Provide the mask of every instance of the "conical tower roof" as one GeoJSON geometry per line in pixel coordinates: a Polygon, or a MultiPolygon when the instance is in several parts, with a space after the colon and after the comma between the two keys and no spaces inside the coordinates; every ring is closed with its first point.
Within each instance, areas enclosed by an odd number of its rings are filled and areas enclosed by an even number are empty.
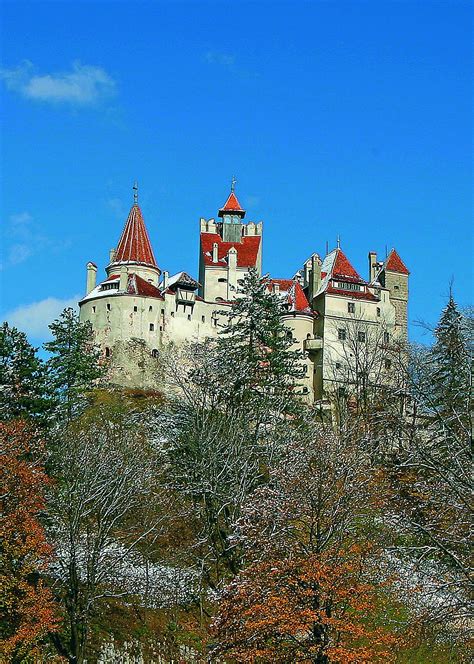
{"type": "Polygon", "coordinates": [[[115,253],[113,263],[126,263],[131,262],[145,264],[154,267],[158,267],[152,248],[147,231],[141,210],[136,201],[131,208],[115,253]]]}
{"type": "Polygon", "coordinates": [[[231,191],[223,207],[218,211],[218,216],[221,217],[228,213],[233,213],[238,215],[243,218],[245,215],[245,211],[241,206],[234,192],[235,191],[231,191]]]}

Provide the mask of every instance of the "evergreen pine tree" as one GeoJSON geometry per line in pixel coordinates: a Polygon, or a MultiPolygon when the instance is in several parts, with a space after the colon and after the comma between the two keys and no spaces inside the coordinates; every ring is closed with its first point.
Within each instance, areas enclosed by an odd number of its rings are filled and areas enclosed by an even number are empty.
{"type": "Polygon", "coordinates": [[[451,294],[447,305],[442,312],[439,322],[435,330],[435,342],[430,352],[429,372],[430,376],[432,405],[437,417],[441,417],[451,423],[461,420],[465,425],[471,409],[472,365],[470,331],[467,319],[459,310],[451,294]]]}
{"type": "Polygon", "coordinates": [[[50,404],[46,391],[45,370],[44,363],[36,356],[36,349],[30,345],[25,334],[4,322],[0,328],[0,419],[4,421],[16,419],[29,419],[34,420],[36,424],[45,424],[50,404]]]}
{"type": "Polygon", "coordinates": [[[280,298],[268,289],[268,281],[264,278],[260,278],[255,270],[251,270],[244,278],[238,289],[237,297],[232,304],[230,311],[222,312],[226,321],[216,344],[215,363],[216,383],[231,409],[246,409],[250,413],[265,413],[269,416],[294,410],[298,381],[303,377],[302,352],[292,350],[293,340],[291,333],[281,320],[284,312],[280,298]]]}
{"type": "Polygon", "coordinates": [[[51,355],[47,362],[47,367],[51,388],[55,396],[59,411],[69,420],[76,414],[80,407],[86,393],[92,389],[96,381],[103,374],[103,369],[100,363],[100,349],[94,344],[92,327],[90,322],[82,323],[72,308],[67,308],[62,313],[50,326],[54,339],[43,346],[51,355]]]}

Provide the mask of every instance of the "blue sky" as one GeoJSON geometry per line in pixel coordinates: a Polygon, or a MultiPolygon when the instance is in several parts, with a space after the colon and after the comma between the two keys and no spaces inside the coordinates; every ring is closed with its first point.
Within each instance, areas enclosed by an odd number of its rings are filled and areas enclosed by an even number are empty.
{"type": "Polygon", "coordinates": [[[339,233],[343,249],[363,276],[367,271],[367,251],[396,247],[411,271],[411,338],[421,338],[414,320],[436,321],[453,277],[455,296],[463,306],[472,302],[472,210],[471,3],[452,1],[251,2],[13,2],[2,5],[3,41],[1,78],[3,115],[2,146],[2,315],[26,330],[37,345],[45,338],[47,322],[85,291],[85,262],[93,259],[103,271],[110,248],[116,245],[131,202],[133,180],[139,180],[140,202],[160,267],[172,272],[183,269],[197,275],[199,216],[213,217],[226,198],[233,173],[238,178],[236,192],[250,219],[264,220],[264,269],[277,277],[290,277],[310,253],[334,247],[339,233]]]}

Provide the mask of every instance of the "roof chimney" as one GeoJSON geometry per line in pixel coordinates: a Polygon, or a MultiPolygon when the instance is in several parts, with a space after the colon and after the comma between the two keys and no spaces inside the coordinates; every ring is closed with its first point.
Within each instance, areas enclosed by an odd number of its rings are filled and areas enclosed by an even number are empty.
{"type": "Polygon", "coordinates": [[[86,268],[87,272],[86,287],[86,294],[88,294],[96,287],[97,267],[93,262],[88,262],[86,268]]]}
{"type": "Polygon", "coordinates": [[[369,266],[369,283],[374,281],[377,273],[377,256],[376,252],[369,252],[368,256],[369,266]]]}
{"type": "Polygon", "coordinates": [[[212,257],[212,261],[213,263],[217,263],[218,261],[218,243],[216,242],[213,243],[212,257]]]}
{"type": "Polygon", "coordinates": [[[126,291],[128,282],[128,270],[126,266],[122,266],[121,265],[120,270],[119,291],[126,291]]]}

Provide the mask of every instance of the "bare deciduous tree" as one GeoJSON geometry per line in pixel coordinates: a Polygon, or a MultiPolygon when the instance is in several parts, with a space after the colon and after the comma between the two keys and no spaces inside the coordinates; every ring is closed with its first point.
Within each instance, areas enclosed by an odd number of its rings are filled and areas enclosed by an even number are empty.
{"type": "Polygon", "coordinates": [[[53,465],[56,478],[49,500],[48,522],[50,537],[55,542],[56,560],[52,573],[56,575],[55,589],[65,608],[69,628],[66,638],[54,635],[54,642],[60,654],[67,657],[70,662],[79,663],[84,661],[91,619],[101,598],[125,595],[129,591],[117,585],[116,573],[121,572],[126,558],[146,540],[157,536],[164,519],[163,506],[167,504],[167,498],[159,483],[161,457],[158,451],[151,446],[138,422],[129,412],[109,406],[92,409],[70,424],[64,433],[56,451],[53,465]]]}

